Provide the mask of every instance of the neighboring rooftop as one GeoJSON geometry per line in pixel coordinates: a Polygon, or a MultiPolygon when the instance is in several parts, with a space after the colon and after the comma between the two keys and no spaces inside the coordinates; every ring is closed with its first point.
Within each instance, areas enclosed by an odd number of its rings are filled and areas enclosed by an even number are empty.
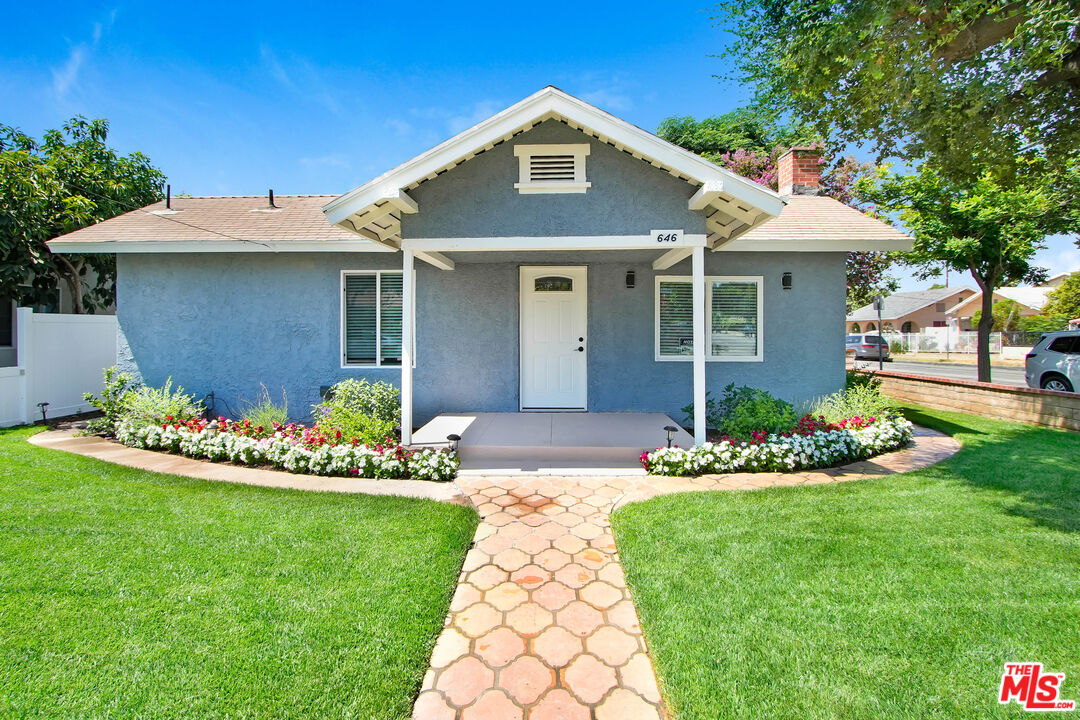
{"type": "MultiPolygon", "coordinates": [[[[1057,288],[1052,285],[1040,285],[1042,286],[1003,287],[994,291],[995,302],[1002,299],[1012,300],[1036,312],[1040,312],[1047,302],[1049,293],[1057,288]]],[[[976,295],[956,305],[948,310],[948,314],[965,316],[969,313],[973,313],[981,307],[981,295],[976,295]]]]}
{"type": "MultiPolygon", "coordinates": [[[[954,286],[943,288],[936,288],[927,290],[895,293],[885,298],[885,302],[881,315],[882,320],[893,320],[898,319],[927,306],[943,301],[963,291],[975,292],[972,288],[964,286],[954,286]]],[[[851,322],[858,322],[878,319],[878,314],[871,303],[857,309],[847,316],[846,321],[851,322]]]]}

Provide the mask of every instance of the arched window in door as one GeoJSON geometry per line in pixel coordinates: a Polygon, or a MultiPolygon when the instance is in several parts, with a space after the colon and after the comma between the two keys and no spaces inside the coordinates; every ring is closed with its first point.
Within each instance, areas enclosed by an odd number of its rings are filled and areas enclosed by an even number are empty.
{"type": "Polygon", "coordinates": [[[910,321],[908,321],[903,323],[901,327],[901,333],[907,334],[914,333],[918,331],[917,325],[910,321]]]}

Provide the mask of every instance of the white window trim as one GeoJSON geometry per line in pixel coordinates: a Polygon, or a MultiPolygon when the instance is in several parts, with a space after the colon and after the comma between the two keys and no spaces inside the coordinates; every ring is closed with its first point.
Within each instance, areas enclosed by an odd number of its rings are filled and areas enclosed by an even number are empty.
{"type": "MultiPolygon", "coordinates": [[[[381,306],[377,304],[381,294],[381,275],[386,274],[402,274],[402,270],[384,269],[382,270],[342,270],[340,274],[339,289],[340,316],[339,321],[339,355],[340,369],[400,369],[401,365],[382,364],[381,347],[381,327],[382,317],[381,306]],[[346,315],[345,288],[346,276],[371,275],[376,276],[376,363],[346,363],[346,315]]],[[[415,317],[415,279],[416,275],[414,270],[413,277],[413,306],[414,310],[412,326],[413,348],[413,358],[412,367],[416,368],[415,317]]]]}
{"type": "MultiPolygon", "coordinates": [[[[711,341],[706,356],[706,362],[764,362],[764,307],[763,298],[764,276],[743,276],[709,275],[705,277],[706,317],[706,336],[708,341],[712,334],[711,321],[712,282],[741,282],[754,281],[757,285],[757,317],[758,327],[756,356],[714,356],[711,352],[711,341]]],[[[659,362],[693,362],[693,355],[677,356],[662,356],[660,352],[660,282],[683,282],[692,285],[692,277],[688,275],[656,275],[654,287],[654,361],[659,362]]]]}
{"type": "Polygon", "coordinates": [[[579,144],[519,144],[514,147],[514,154],[519,160],[519,180],[514,186],[520,193],[527,194],[585,193],[592,184],[586,180],[586,158],[592,149],[588,143],[579,144]],[[556,181],[532,181],[530,174],[530,161],[533,156],[549,154],[574,155],[574,182],[556,181]]]}

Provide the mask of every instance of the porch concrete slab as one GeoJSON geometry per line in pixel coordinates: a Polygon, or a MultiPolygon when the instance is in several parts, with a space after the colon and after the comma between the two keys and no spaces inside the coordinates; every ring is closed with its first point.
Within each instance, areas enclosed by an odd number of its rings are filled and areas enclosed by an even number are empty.
{"type": "MultiPolygon", "coordinates": [[[[413,434],[414,445],[445,445],[447,434],[460,435],[459,450],[463,472],[504,473],[532,473],[553,475],[610,474],[617,472],[640,472],[640,452],[666,445],[666,426],[679,426],[664,413],[633,413],[629,412],[591,413],[538,412],[534,413],[461,413],[440,415],[413,434]]],[[[678,427],[673,442],[683,446],[693,445],[693,438],[684,430],[678,427]]]]}

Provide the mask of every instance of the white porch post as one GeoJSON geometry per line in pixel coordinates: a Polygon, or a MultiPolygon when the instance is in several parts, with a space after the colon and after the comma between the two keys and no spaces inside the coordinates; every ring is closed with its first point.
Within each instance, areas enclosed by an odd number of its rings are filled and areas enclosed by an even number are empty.
{"type": "Polygon", "coordinates": [[[694,418],[694,439],[696,446],[706,442],[706,418],[705,414],[706,402],[706,318],[705,293],[704,247],[699,246],[692,249],[692,266],[693,334],[693,396],[694,418]]]}
{"type": "Polygon", "coordinates": [[[401,400],[401,441],[403,445],[410,445],[412,441],[413,379],[413,366],[414,350],[413,346],[414,304],[414,256],[412,250],[403,250],[402,303],[402,355],[400,396],[401,400]]]}

